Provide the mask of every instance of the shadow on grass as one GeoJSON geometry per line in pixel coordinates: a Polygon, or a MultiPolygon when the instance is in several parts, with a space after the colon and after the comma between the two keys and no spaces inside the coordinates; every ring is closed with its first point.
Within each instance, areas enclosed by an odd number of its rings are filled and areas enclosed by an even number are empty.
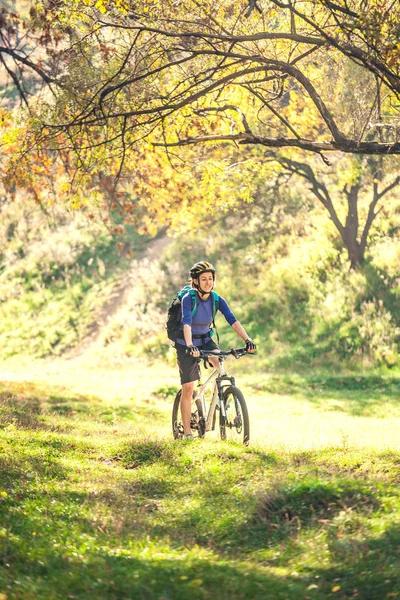
{"type": "MultiPolygon", "coordinates": [[[[72,417],[77,414],[90,415],[93,410],[97,411],[103,402],[97,398],[81,396],[69,396],[62,387],[46,386],[29,382],[15,383],[0,384],[0,428],[11,424],[24,429],[42,429],[51,430],[55,428],[44,420],[46,416],[53,416],[72,417]],[[7,391],[4,391],[5,386],[7,391]]],[[[56,428],[60,431],[60,425],[56,428]]]]}
{"type": "MultiPolygon", "coordinates": [[[[245,557],[248,553],[263,549],[268,545],[291,544],[291,540],[301,531],[320,532],[332,526],[340,514],[368,518],[370,514],[384,511],[384,494],[393,495],[393,478],[399,459],[395,453],[376,457],[377,463],[384,459],[384,470],[391,473],[391,488],[376,475],[358,470],[360,457],[356,456],[350,461],[354,471],[345,464],[341,465],[344,458],[340,456],[338,464],[319,463],[315,454],[294,455],[288,464],[273,455],[226,446],[225,451],[217,444],[199,460],[199,444],[186,445],[158,442],[144,442],[130,445],[123,461],[133,460],[130,469],[163,464],[162,474],[126,486],[127,494],[132,493],[143,502],[171,496],[179,509],[166,520],[160,519],[148,526],[153,535],[160,536],[171,535],[183,544],[197,544],[224,553],[228,547],[234,556],[245,557]],[[247,484],[259,468],[263,468],[265,483],[247,490],[247,484]],[[293,478],[293,467],[301,471],[293,478]],[[278,484],[272,481],[279,472],[278,484]]],[[[292,555],[298,550],[291,548],[292,555]]]]}
{"type": "Polygon", "coordinates": [[[137,502],[144,501],[153,500],[166,497],[175,489],[173,483],[167,480],[155,477],[153,478],[149,478],[144,481],[129,483],[123,486],[124,492],[134,497],[137,502]]]}
{"type": "MultiPolygon", "coordinates": [[[[194,457],[186,451],[189,449],[184,440],[172,441],[150,440],[131,441],[123,446],[120,453],[116,458],[127,469],[134,469],[139,467],[156,463],[161,463],[173,466],[179,468],[187,469],[194,464],[196,464],[196,452],[197,444],[201,444],[202,440],[197,440],[190,446],[195,453],[194,457]]],[[[224,443],[223,451],[220,445],[216,444],[207,448],[207,457],[219,460],[221,465],[228,463],[234,463],[238,461],[251,462],[271,466],[278,465],[281,461],[276,453],[267,453],[262,450],[250,448],[245,448],[239,445],[230,445],[224,443]]]]}
{"type": "Polygon", "coordinates": [[[47,480],[57,480],[62,481],[68,478],[68,470],[64,467],[59,459],[55,457],[53,453],[46,453],[42,452],[36,456],[25,456],[16,458],[15,456],[0,456],[0,484],[5,489],[17,489],[21,491],[27,487],[31,488],[34,480],[42,481],[47,480]]]}
{"type": "Polygon", "coordinates": [[[155,418],[163,413],[152,406],[125,405],[119,406],[110,406],[104,401],[98,397],[77,395],[71,396],[61,386],[60,388],[28,382],[20,383],[0,383],[0,428],[12,424],[20,428],[33,430],[38,429],[64,431],[69,431],[70,427],[64,422],[54,425],[47,422],[46,417],[56,416],[70,418],[85,416],[97,421],[107,423],[116,419],[133,421],[139,416],[145,419],[155,418]]]}
{"type": "Polygon", "coordinates": [[[333,582],[340,582],[341,593],[345,598],[352,597],[368,600],[381,600],[385,598],[398,598],[400,594],[400,533],[398,525],[391,525],[384,531],[374,536],[369,536],[361,540],[355,539],[350,535],[344,535],[339,531],[333,530],[329,538],[328,546],[333,566],[312,569],[312,575],[318,578],[322,594],[331,591],[333,582]]]}
{"type": "MultiPolygon", "coordinates": [[[[258,564],[237,560],[237,554],[226,544],[222,557],[211,547],[180,547],[165,540],[154,538],[152,531],[132,543],[132,532],[121,532],[117,539],[88,524],[78,513],[84,496],[66,494],[58,497],[54,512],[58,519],[58,526],[33,537],[32,532],[38,530],[40,516],[35,520],[23,517],[5,539],[0,539],[0,576],[14,597],[51,599],[66,598],[86,599],[90,596],[106,599],[118,598],[152,600],[184,600],[188,597],[198,600],[215,597],[216,589],[220,600],[264,600],[310,598],[314,599],[358,597],[364,600],[379,600],[396,596],[400,583],[399,555],[400,535],[398,528],[392,526],[376,537],[366,536],[360,541],[333,529],[328,538],[329,566],[325,567],[323,557],[313,567],[305,566],[300,573],[293,573],[293,562],[304,550],[298,545],[286,545],[286,553],[280,543],[280,558],[276,561],[264,561],[258,564]],[[76,508],[77,515],[71,507],[64,511],[62,507],[72,502],[76,508]]],[[[263,546],[269,545],[270,539],[265,536],[263,546]]]]}
{"type": "Polygon", "coordinates": [[[36,397],[25,397],[21,398],[12,394],[11,392],[0,392],[0,427],[4,427],[8,425],[12,424],[18,427],[33,429],[41,428],[42,424],[40,423],[41,405],[41,401],[36,397]]]}
{"type": "Polygon", "coordinates": [[[224,552],[227,546],[236,557],[245,556],[252,552],[284,543],[290,545],[292,554],[296,552],[291,542],[299,532],[313,531],[319,532],[334,525],[337,515],[367,516],[382,509],[382,497],[374,484],[350,479],[342,479],[331,481],[316,480],[288,482],[280,488],[254,493],[246,498],[241,498],[239,509],[237,491],[227,488],[218,496],[208,491],[197,504],[195,508],[190,508],[168,523],[168,529],[190,533],[199,545],[211,545],[215,551],[224,552]],[[213,530],[210,534],[210,524],[214,515],[213,530]]]}
{"type": "Polygon", "coordinates": [[[129,600],[202,600],[215,597],[216,592],[220,600],[267,600],[304,598],[307,584],[292,577],[282,578],[264,570],[216,562],[215,558],[182,549],[177,557],[166,549],[164,557],[141,557],[141,549],[121,551],[118,547],[109,551],[93,549],[82,555],[61,550],[48,552],[45,562],[33,559],[28,552],[22,552],[16,544],[10,543],[7,549],[8,555],[13,556],[13,570],[1,568],[5,588],[9,585],[16,597],[33,599],[35,592],[42,600],[71,598],[87,600],[90,596],[104,600],[122,598],[129,600]],[[27,590],[34,588],[34,593],[27,596],[27,590]]]}
{"type": "Polygon", "coordinates": [[[301,480],[288,483],[283,487],[264,494],[260,494],[252,521],[249,525],[255,529],[266,528],[280,538],[291,534],[293,530],[302,529],[318,528],[322,525],[330,524],[338,514],[348,511],[354,514],[369,514],[380,509],[382,505],[382,500],[375,487],[366,481],[342,478],[329,481],[324,481],[320,479],[301,480]]]}
{"type": "Polygon", "coordinates": [[[262,599],[347,598],[331,591],[338,586],[348,594],[355,589],[361,590],[358,597],[368,600],[380,600],[398,589],[400,534],[394,526],[376,538],[362,534],[362,542],[351,534],[358,529],[356,519],[383,512],[383,495],[389,493],[372,480],[345,477],[319,478],[290,477],[288,471],[280,485],[248,490],[246,483],[257,468],[264,463],[272,469],[285,467],[276,458],[247,449],[218,445],[210,446],[199,465],[200,444],[138,443],[129,445],[139,467],[154,467],[158,461],[163,468],[163,477],[148,470],[135,481],[114,481],[107,489],[80,491],[46,488],[46,480],[53,478],[62,481],[66,474],[56,459],[53,465],[39,457],[28,457],[27,462],[3,464],[0,475],[0,488],[9,490],[8,498],[0,498],[1,526],[7,535],[0,538],[0,576],[12,591],[12,597],[49,599],[74,597],[82,600],[88,597],[171,600],[189,597],[200,600],[215,597],[216,589],[220,600],[262,599]],[[307,548],[298,542],[300,531],[302,536],[325,537],[327,550],[313,567],[302,566],[300,576],[292,574],[307,548]],[[267,550],[277,549],[276,558],[249,559],[267,550]],[[222,459],[221,468],[215,471],[206,469],[222,459]],[[323,556],[329,556],[329,567],[324,566],[323,556]],[[32,472],[36,475],[33,480],[25,477],[32,472]]]}

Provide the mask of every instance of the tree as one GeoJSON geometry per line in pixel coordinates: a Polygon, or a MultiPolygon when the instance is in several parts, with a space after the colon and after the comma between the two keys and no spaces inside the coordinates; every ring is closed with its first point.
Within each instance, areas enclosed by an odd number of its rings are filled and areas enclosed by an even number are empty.
{"type": "MultiPolygon", "coordinates": [[[[282,156],[276,159],[284,169],[308,182],[309,189],[327,211],[347,251],[351,268],[358,268],[364,260],[372,224],[383,207],[379,205],[384,197],[390,194],[400,183],[400,176],[391,177],[389,182],[384,182],[384,173],[381,159],[361,158],[353,158],[353,165],[347,164],[341,174],[335,173],[335,191],[333,195],[329,190],[330,185],[325,183],[322,177],[318,176],[310,164],[282,156]],[[366,205],[364,221],[360,216],[360,205],[363,198],[366,205]],[[344,218],[341,219],[338,207],[341,203],[344,208],[344,218]]],[[[332,188],[333,178],[331,173],[330,181],[332,188]]]]}
{"type": "MultiPolygon", "coordinates": [[[[9,100],[13,100],[16,92],[22,106],[29,107],[29,102],[38,92],[41,87],[52,89],[61,83],[59,79],[60,72],[58,59],[62,54],[56,49],[64,37],[64,31],[59,27],[54,27],[50,10],[36,10],[34,6],[30,7],[29,14],[24,11],[21,15],[17,10],[18,0],[5,0],[0,11],[0,64],[4,70],[5,78],[0,78],[0,89],[9,100]]],[[[26,7],[22,4],[21,8],[26,12],[26,7]]]]}
{"type": "MultiPolygon", "coordinates": [[[[400,50],[398,46],[400,11],[398,3],[392,0],[339,0],[337,4],[326,0],[286,3],[276,0],[234,4],[227,0],[216,3],[206,0],[137,2],[132,13],[122,2],[83,4],[62,0],[52,0],[31,10],[23,43],[17,33],[16,16],[3,10],[0,26],[1,41],[0,56],[4,64],[7,56],[16,68],[6,67],[25,102],[26,93],[21,82],[24,70],[28,69],[47,85],[51,86],[59,101],[52,124],[59,131],[67,133],[84,129],[94,137],[114,123],[121,143],[131,144],[130,134],[138,132],[148,136],[157,128],[171,139],[170,125],[178,115],[190,120],[192,130],[203,131],[208,135],[187,135],[190,128],[180,126],[182,132],[175,144],[228,140],[243,144],[261,144],[274,147],[293,146],[318,152],[336,150],[354,153],[400,153],[397,131],[398,113],[393,107],[400,95],[400,50]],[[334,64],[345,65],[349,60],[369,75],[370,109],[361,135],[352,135],[349,124],[341,122],[336,99],[328,98],[333,88],[326,84],[326,76],[334,76],[334,64]],[[276,136],[266,135],[259,120],[252,124],[239,105],[234,105],[225,99],[237,87],[244,91],[241,104],[248,98],[273,121],[281,125],[276,136]],[[311,139],[302,134],[298,116],[285,110],[294,95],[304,96],[304,109],[313,111],[319,126],[311,139]],[[225,120],[233,110],[237,114],[236,132],[207,131],[205,116],[218,114],[225,120]],[[46,46],[47,60],[34,54],[31,60],[27,49],[35,46],[46,46]],[[385,139],[378,135],[383,129],[387,135],[385,139]],[[322,68],[324,80],[318,80],[322,68]]],[[[353,83],[348,80],[344,83],[348,89],[353,83]]],[[[111,138],[104,136],[103,143],[109,143],[111,138]]]]}
{"type": "MultiPolygon", "coordinates": [[[[168,1],[136,2],[134,12],[129,13],[121,7],[102,11],[86,10],[84,34],[68,50],[70,59],[52,116],[46,123],[50,129],[50,140],[61,133],[78,137],[86,146],[119,140],[121,157],[143,137],[167,146],[227,141],[276,147],[295,147],[316,152],[340,151],[359,154],[400,154],[398,101],[400,92],[400,54],[397,42],[400,7],[392,0],[353,0],[332,3],[326,0],[284,3],[277,0],[253,3],[258,9],[250,11],[246,5],[227,1],[192,0],[185,3],[168,1]],[[343,118],[341,104],[346,102],[346,94],[355,83],[353,77],[355,70],[362,85],[356,91],[363,96],[367,90],[367,104],[361,129],[354,131],[351,122],[343,118]],[[310,115],[314,128],[304,126],[304,111],[310,115]]],[[[64,2],[64,19],[71,20],[71,12],[64,2]]]]}
{"type": "Polygon", "coordinates": [[[71,183],[81,193],[93,188],[99,194],[99,182],[108,177],[116,179],[115,193],[127,193],[128,188],[142,190],[151,161],[143,160],[143,156],[153,156],[148,144],[163,146],[173,164],[172,147],[198,146],[208,142],[215,144],[236,144],[246,157],[251,147],[297,148],[319,154],[328,162],[326,153],[334,151],[356,154],[387,155],[400,153],[398,136],[399,116],[400,54],[397,42],[400,8],[394,0],[326,0],[300,1],[261,0],[246,2],[198,0],[141,0],[132,5],[122,2],[50,0],[33,8],[26,24],[31,46],[40,38],[51,59],[45,60],[35,48],[31,57],[20,44],[18,35],[11,33],[0,49],[0,55],[13,61],[15,80],[21,82],[27,69],[52,92],[24,103],[30,107],[23,114],[24,143],[3,146],[10,151],[9,178],[22,171],[24,160],[35,152],[61,162],[71,183]]]}

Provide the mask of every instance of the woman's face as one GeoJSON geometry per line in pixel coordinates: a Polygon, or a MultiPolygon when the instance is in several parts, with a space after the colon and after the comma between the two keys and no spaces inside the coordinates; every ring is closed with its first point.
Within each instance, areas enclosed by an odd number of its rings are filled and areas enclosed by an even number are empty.
{"type": "Polygon", "coordinates": [[[214,283],[214,278],[212,273],[211,272],[207,272],[201,274],[198,279],[200,288],[205,292],[209,292],[213,289],[214,283]]]}

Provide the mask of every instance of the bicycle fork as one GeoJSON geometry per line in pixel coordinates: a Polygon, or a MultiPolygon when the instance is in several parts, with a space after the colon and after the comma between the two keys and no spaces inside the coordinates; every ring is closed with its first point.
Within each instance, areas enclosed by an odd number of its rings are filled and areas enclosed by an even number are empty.
{"type": "Polygon", "coordinates": [[[213,394],[211,402],[209,411],[207,416],[206,425],[206,431],[210,431],[214,422],[214,417],[217,403],[219,398],[218,387],[216,384],[214,387],[213,394]]]}

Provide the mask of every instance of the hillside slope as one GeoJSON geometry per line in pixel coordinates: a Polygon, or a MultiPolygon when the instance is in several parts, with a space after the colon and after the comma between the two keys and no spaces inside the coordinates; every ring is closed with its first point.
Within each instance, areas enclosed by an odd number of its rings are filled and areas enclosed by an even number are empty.
{"type": "MultiPolygon", "coordinates": [[[[88,351],[108,361],[126,361],[144,355],[150,358],[174,359],[164,331],[167,305],[174,294],[186,281],[189,268],[197,260],[206,258],[218,266],[217,291],[228,299],[236,315],[259,344],[258,358],[265,366],[285,370],[309,368],[396,368],[399,364],[400,324],[400,227],[392,220],[372,244],[369,258],[360,271],[349,271],[345,255],[324,216],[317,212],[312,218],[304,212],[283,216],[278,232],[269,232],[269,224],[248,212],[244,215],[221,215],[204,230],[193,231],[172,239],[163,236],[153,239],[139,236],[134,229],[126,229],[123,243],[110,234],[100,219],[90,220],[83,214],[72,213],[60,207],[48,210],[22,199],[2,208],[0,287],[0,354],[2,358],[25,355],[36,357],[53,356],[72,357],[88,351]]],[[[230,347],[239,341],[221,317],[217,321],[222,345],[230,347]]]]}

